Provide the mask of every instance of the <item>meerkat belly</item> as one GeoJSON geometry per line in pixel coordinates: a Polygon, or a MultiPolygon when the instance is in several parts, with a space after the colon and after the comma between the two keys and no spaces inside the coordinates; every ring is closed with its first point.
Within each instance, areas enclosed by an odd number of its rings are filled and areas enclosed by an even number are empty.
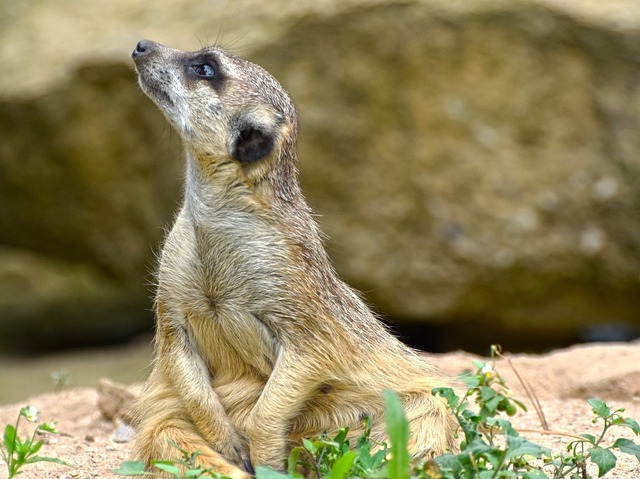
{"type": "Polygon", "coordinates": [[[208,311],[206,315],[198,314],[191,314],[188,321],[196,339],[198,350],[211,371],[213,387],[235,381],[248,375],[266,380],[271,373],[275,359],[277,345],[273,337],[265,326],[254,315],[247,311],[235,310],[228,311],[223,306],[208,311]]]}
{"type": "Polygon", "coordinates": [[[159,295],[182,311],[183,327],[188,329],[200,355],[208,366],[215,382],[228,382],[250,373],[267,379],[273,368],[278,346],[276,339],[266,326],[252,310],[257,301],[251,301],[261,276],[259,272],[247,271],[242,265],[255,263],[236,251],[240,240],[228,235],[214,234],[204,228],[194,230],[186,214],[182,211],[167,239],[162,256],[159,274],[160,286],[159,295]]]}

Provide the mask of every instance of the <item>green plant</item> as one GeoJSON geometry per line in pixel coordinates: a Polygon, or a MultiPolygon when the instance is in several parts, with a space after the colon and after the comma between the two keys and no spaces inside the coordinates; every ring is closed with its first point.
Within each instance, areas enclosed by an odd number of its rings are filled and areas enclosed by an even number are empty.
{"type": "MultiPolygon", "coordinates": [[[[586,467],[591,462],[598,467],[598,477],[602,477],[615,467],[616,458],[611,449],[634,455],[640,462],[640,447],[631,440],[619,438],[610,446],[604,447],[602,441],[613,426],[629,427],[636,435],[640,435],[640,427],[634,419],[621,417],[622,409],[612,411],[603,401],[592,399],[588,401],[595,415],[594,422],[602,421],[602,430],[598,437],[587,434],[580,435],[562,434],[576,438],[569,445],[566,453],[555,453],[549,449],[531,442],[522,436],[503,415],[513,416],[519,408],[526,410],[523,404],[511,397],[511,392],[493,364],[475,361],[476,371],[461,377],[468,390],[461,399],[451,388],[435,388],[434,394],[442,396],[458,421],[463,436],[458,454],[446,454],[435,458],[423,468],[424,474],[417,474],[421,478],[456,479],[478,479],[517,478],[530,479],[591,478],[586,467]],[[477,405],[473,410],[469,406],[470,399],[477,405]]],[[[498,347],[492,347],[492,355],[499,355],[498,347]]]]}
{"type": "Polygon", "coordinates": [[[152,461],[151,465],[161,471],[159,473],[147,471],[144,463],[139,461],[126,461],[121,464],[119,468],[112,470],[113,473],[123,476],[167,477],[167,473],[171,477],[177,479],[199,479],[206,478],[223,479],[223,475],[198,464],[196,459],[202,454],[198,451],[191,453],[185,450],[175,443],[171,443],[181,454],[180,458],[176,460],[162,460],[152,461]]]}
{"type": "Polygon", "coordinates": [[[61,391],[73,383],[70,373],[64,369],[59,370],[53,371],[50,375],[54,385],[54,391],[57,392],[61,391]]]}
{"type": "Polygon", "coordinates": [[[348,438],[349,428],[342,428],[333,438],[325,433],[313,439],[303,439],[301,445],[292,449],[287,462],[287,473],[281,473],[267,467],[256,467],[256,479],[335,479],[358,478],[378,478],[401,479],[400,471],[409,464],[409,455],[407,451],[407,442],[409,438],[409,427],[404,415],[400,401],[393,391],[385,391],[385,398],[387,409],[387,431],[394,440],[390,447],[385,443],[377,443],[371,439],[371,420],[365,417],[363,432],[356,440],[353,449],[348,438]]]}
{"type": "Polygon", "coordinates": [[[0,452],[7,466],[8,472],[8,479],[10,479],[21,472],[20,470],[24,465],[39,462],[49,462],[67,466],[69,465],[60,459],[42,456],[37,455],[43,444],[42,440],[36,440],[36,435],[42,432],[56,434],[58,433],[54,422],[42,423],[37,426],[30,437],[20,438],[18,434],[20,421],[23,417],[28,421],[34,423],[38,421],[39,412],[34,406],[27,406],[20,409],[15,425],[9,424],[5,426],[0,452]]]}
{"type": "Polygon", "coordinates": [[[611,449],[617,449],[622,452],[633,455],[640,461],[640,446],[629,439],[619,438],[610,446],[604,448],[603,439],[612,427],[619,426],[630,428],[636,435],[640,435],[640,425],[634,419],[621,417],[624,410],[622,408],[612,411],[606,403],[597,399],[587,400],[595,416],[592,422],[596,423],[602,421],[602,430],[598,437],[588,434],[581,434],[582,438],[570,443],[567,448],[568,454],[558,456],[553,458],[551,462],[554,471],[557,475],[552,477],[567,477],[577,471],[583,473],[585,463],[589,460],[596,464],[598,471],[598,477],[602,477],[615,467],[617,459],[611,449]]]}
{"type": "MultiPolygon", "coordinates": [[[[349,428],[342,428],[333,438],[325,433],[311,440],[303,439],[302,445],[293,448],[288,457],[288,469],[286,475],[265,467],[256,467],[256,479],[298,479],[302,478],[323,479],[343,479],[353,477],[383,477],[382,472],[386,470],[391,470],[396,463],[388,460],[389,449],[386,443],[377,443],[371,439],[371,420],[367,417],[364,422],[364,431],[356,440],[353,449],[348,438],[349,428]]],[[[406,430],[406,436],[408,440],[408,428],[398,399],[393,393],[388,392],[385,398],[394,412],[400,414],[392,419],[393,425],[396,429],[393,436],[399,436],[404,434],[401,429],[406,430]]],[[[408,455],[405,447],[399,449],[404,451],[404,457],[408,463],[408,455]]]]}

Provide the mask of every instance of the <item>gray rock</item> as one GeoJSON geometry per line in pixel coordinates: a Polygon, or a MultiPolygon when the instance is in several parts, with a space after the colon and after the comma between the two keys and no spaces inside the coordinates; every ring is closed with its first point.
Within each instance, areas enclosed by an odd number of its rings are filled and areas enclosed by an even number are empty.
{"type": "MultiPolygon", "coordinates": [[[[360,8],[328,18],[308,16],[255,56],[270,70],[276,72],[298,102],[302,117],[302,178],[311,204],[318,209],[339,271],[385,313],[404,320],[458,322],[476,339],[506,338],[513,333],[532,339],[537,336],[568,340],[583,326],[612,320],[640,325],[640,186],[640,22],[626,29],[605,21],[585,23],[591,4],[573,5],[580,11],[568,13],[529,3],[507,2],[479,12],[472,6],[452,12],[435,3],[415,1],[360,8]]],[[[452,346],[464,334],[454,327],[452,346]]],[[[624,2],[638,16],[638,7],[624,2]]]]}
{"type": "Polygon", "coordinates": [[[149,328],[152,323],[144,285],[127,285],[109,276],[89,262],[68,261],[13,248],[0,247],[0,351],[30,352],[76,346],[86,346],[115,343],[127,340],[132,334],[149,328]]]}
{"type": "Polygon", "coordinates": [[[0,280],[0,319],[0,337],[10,330],[13,338],[44,328],[52,344],[72,335],[95,337],[130,334],[149,324],[149,281],[158,244],[178,202],[182,167],[179,138],[137,87],[128,56],[138,38],[150,38],[178,48],[199,48],[198,35],[207,44],[221,31],[223,45],[235,43],[236,52],[263,65],[285,85],[300,108],[302,126],[300,150],[303,187],[329,239],[328,245],[339,272],[387,316],[401,320],[454,325],[454,345],[462,328],[477,339],[574,337],[584,327],[610,321],[640,327],[640,182],[640,8],[635,0],[607,3],[595,1],[523,0],[477,2],[442,0],[387,1],[325,0],[312,3],[242,1],[212,9],[202,2],[155,2],[153,9],[123,0],[97,4],[71,0],[54,3],[41,1],[0,4],[0,214],[0,242],[4,264],[22,272],[19,280],[0,280]],[[43,278],[56,284],[44,299],[21,282],[36,284],[43,278]]]}

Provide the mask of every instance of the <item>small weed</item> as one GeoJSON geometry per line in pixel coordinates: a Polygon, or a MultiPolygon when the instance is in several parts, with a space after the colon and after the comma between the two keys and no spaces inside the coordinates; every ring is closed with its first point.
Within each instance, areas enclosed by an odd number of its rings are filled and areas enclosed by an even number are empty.
{"type": "Polygon", "coordinates": [[[69,466],[69,465],[60,459],[42,456],[37,455],[43,444],[42,440],[36,440],[36,435],[40,432],[56,434],[58,433],[54,422],[44,423],[39,424],[35,429],[31,437],[21,438],[18,435],[20,420],[24,417],[28,422],[38,422],[39,411],[33,405],[21,408],[17,419],[15,425],[7,424],[4,430],[3,439],[0,445],[0,452],[7,466],[8,472],[8,479],[12,478],[21,472],[21,468],[25,465],[40,462],[49,462],[69,466]]]}
{"type": "Polygon", "coordinates": [[[197,451],[192,454],[181,448],[178,444],[172,443],[171,445],[181,452],[181,458],[177,460],[162,460],[152,461],[151,465],[163,472],[156,473],[147,471],[144,463],[139,461],[126,461],[121,464],[119,468],[112,470],[114,474],[125,476],[168,477],[176,479],[198,479],[207,478],[222,479],[224,476],[216,472],[197,464],[197,458],[201,453],[197,451]]]}
{"type": "Polygon", "coordinates": [[[61,391],[71,385],[73,381],[69,372],[64,369],[53,371],[50,375],[54,385],[54,391],[57,392],[61,391]]]}
{"type": "Polygon", "coordinates": [[[612,427],[619,426],[630,428],[636,435],[640,435],[640,425],[634,419],[621,417],[625,409],[621,408],[613,411],[603,401],[591,398],[588,402],[595,416],[592,423],[602,422],[602,430],[598,437],[588,434],[581,434],[582,439],[576,440],[570,443],[567,448],[568,453],[554,457],[550,460],[555,475],[552,477],[574,477],[569,475],[577,471],[584,476],[585,472],[584,464],[588,461],[594,462],[598,469],[598,477],[602,477],[614,468],[617,460],[611,449],[617,449],[621,452],[635,456],[640,462],[640,446],[629,439],[619,438],[609,447],[604,447],[602,443],[605,436],[612,427]]]}
{"type": "MultiPolygon", "coordinates": [[[[423,466],[423,471],[415,476],[421,479],[493,479],[503,478],[516,479],[591,479],[586,466],[591,462],[598,467],[598,477],[602,477],[615,467],[616,458],[611,449],[634,455],[640,462],[640,446],[627,439],[619,438],[609,447],[603,447],[603,440],[614,425],[630,428],[636,435],[640,435],[640,427],[634,419],[621,417],[622,409],[612,411],[603,401],[592,399],[588,401],[595,415],[593,423],[602,422],[602,430],[598,437],[587,434],[576,436],[572,434],[557,433],[575,438],[569,445],[566,453],[557,453],[529,441],[520,435],[508,420],[500,415],[514,416],[518,408],[526,410],[523,404],[511,397],[511,392],[493,364],[475,362],[476,371],[461,377],[468,391],[460,399],[451,388],[436,388],[433,393],[445,398],[451,411],[457,419],[463,436],[458,454],[446,454],[435,458],[423,466]],[[478,408],[469,409],[470,398],[478,408]]],[[[492,346],[492,353],[499,355],[498,348],[492,346]]]]}
{"type": "MultiPolygon", "coordinates": [[[[256,479],[342,479],[354,477],[368,478],[387,477],[380,472],[392,469],[396,463],[388,460],[389,448],[386,443],[377,443],[370,438],[371,426],[370,419],[366,418],[364,422],[364,430],[361,436],[357,438],[353,447],[348,438],[349,428],[342,428],[335,436],[331,437],[325,433],[313,439],[303,439],[302,445],[293,448],[288,457],[288,469],[286,474],[277,472],[265,467],[256,467],[256,479]]],[[[388,406],[396,415],[387,427],[395,427],[394,436],[405,436],[402,431],[406,429],[406,437],[408,441],[408,429],[399,400],[390,390],[385,396],[388,406]]],[[[398,450],[404,450],[404,456],[399,453],[400,462],[405,458],[408,464],[408,456],[405,443],[404,448],[401,444],[398,450]]]]}

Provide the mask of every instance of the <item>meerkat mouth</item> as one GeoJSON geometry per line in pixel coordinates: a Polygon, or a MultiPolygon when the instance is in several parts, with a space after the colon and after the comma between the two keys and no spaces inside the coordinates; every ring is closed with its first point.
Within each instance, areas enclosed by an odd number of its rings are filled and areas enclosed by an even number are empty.
{"type": "Polygon", "coordinates": [[[165,110],[175,107],[175,102],[166,91],[147,79],[142,72],[138,71],[140,88],[162,109],[165,110]]]}

